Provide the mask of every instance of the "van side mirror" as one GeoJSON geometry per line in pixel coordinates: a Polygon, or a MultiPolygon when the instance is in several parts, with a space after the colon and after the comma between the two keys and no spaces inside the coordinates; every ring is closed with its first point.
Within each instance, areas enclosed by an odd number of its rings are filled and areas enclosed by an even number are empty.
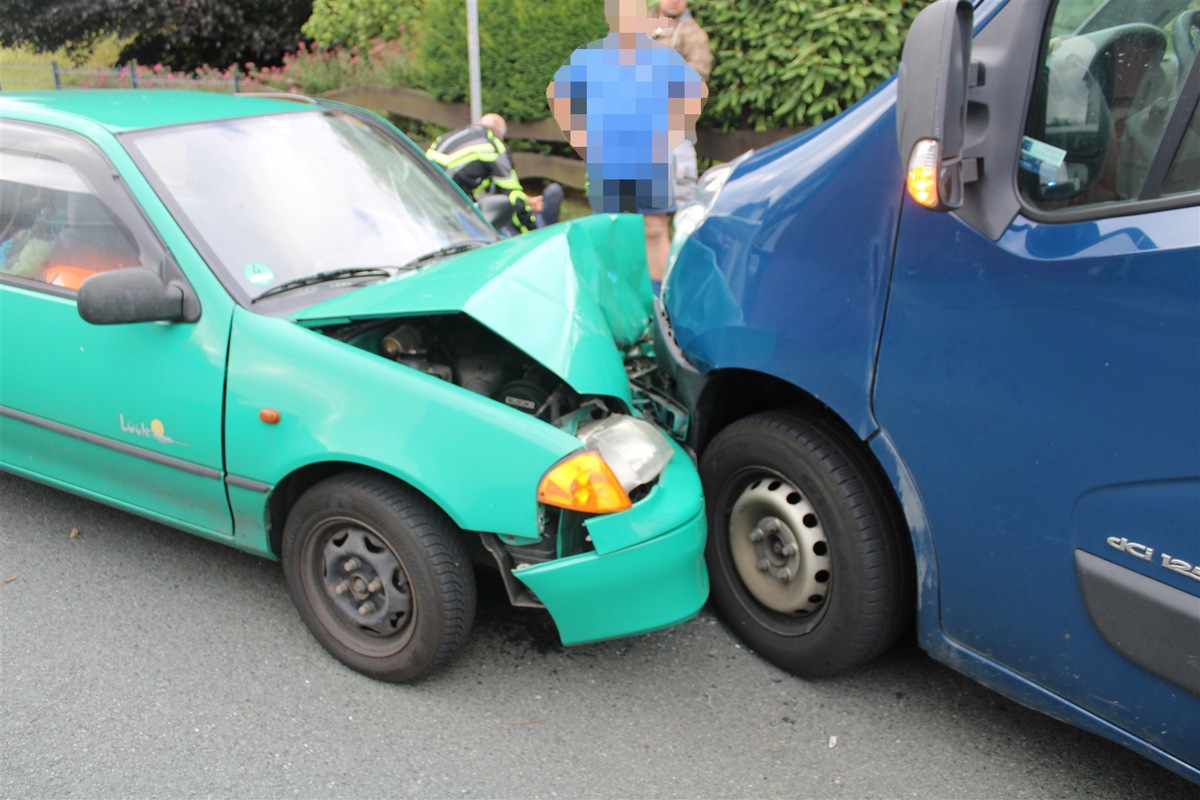
{"type": "Polygon", "coordinates": [[[955,209],[962,205],[964,183],[974,179],[976,164],[963,159],[973,24],[973,9],[969,0],[937,0],[920,12],[909,31],[903,50],[898,80],[897,123],[901,161],[906,171],[906,185],[910,195],[923,206],[940,212],[955,209]]]}
{"type": "Polygon", "coordinates": [[[195,304],[187,302],[190,290],[178,282],[166,282],[155,272],[143,267],[127,267],[93,274],[80,285],[77,298],[78,313],[87,322],[101,325],[156,321],[193,321],[199,315],[186,313],[195,304]]]}

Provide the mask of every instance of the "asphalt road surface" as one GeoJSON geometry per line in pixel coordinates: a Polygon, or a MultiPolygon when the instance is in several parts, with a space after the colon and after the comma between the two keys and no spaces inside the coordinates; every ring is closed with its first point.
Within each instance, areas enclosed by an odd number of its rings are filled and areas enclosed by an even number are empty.
{"type": "Polygon", "coordinates": [[[361,797],[680,798],[1196,798],[1196,787],[1118,746],[1016,705],[927,658],[911,644],[903,644],[866,668],[834,680],[801,682],[747,652],[709,613],[671,631],[569,649],[561,646],[545,614],[509,608],[497,580],[482,582],[480,614],[468,646],[446,671],[415,686],[393,686],[373,681],[341,667],[311,638],[291,605],[279,566],[16,477],[0,475],[0,668],[0,798],[113,797],[357,798],[361,797]]]}

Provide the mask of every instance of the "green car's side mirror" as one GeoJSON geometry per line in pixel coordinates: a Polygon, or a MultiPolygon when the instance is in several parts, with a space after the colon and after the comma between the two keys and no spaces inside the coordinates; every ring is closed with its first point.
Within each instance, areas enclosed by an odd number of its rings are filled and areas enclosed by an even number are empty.
{"type": "Polygon", "coordinates": [[[157,321],[195,321],[199,317],[197,304],[188,301],[190,292],[180,281],[165,282],[157,273],[143,267],[129,267],[95,274],[82,283],[78,291],[77,306],[80,316],[89,323],[102,325],[157,321]]]}

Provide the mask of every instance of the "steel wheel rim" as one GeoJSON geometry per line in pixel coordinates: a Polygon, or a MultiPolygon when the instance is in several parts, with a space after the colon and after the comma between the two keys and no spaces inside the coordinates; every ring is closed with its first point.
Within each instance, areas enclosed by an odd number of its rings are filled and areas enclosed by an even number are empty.
{"type": "Polygon", "coordinates": [[[732,562],[749,595],[767,610],[805,618],[826,608],[832,585],[833,572],[829,541],[819,514],[809,499],[793,484],[777,475],[759,472],[748,479],[731,508],[727,528],[728,545],[732,562]]]}
{"type": "Polygon", "coordinates": [[[377,657],[389,656],[403,649],[413,637],[419,607],[411,589],[411,580],[402,560],[378,533],[356,520],[337,519],[327,521],[307,539],[302,555],[304,566],[304,591],[317,615],[331,635],[342,644],[366,655],[377,657]]]}

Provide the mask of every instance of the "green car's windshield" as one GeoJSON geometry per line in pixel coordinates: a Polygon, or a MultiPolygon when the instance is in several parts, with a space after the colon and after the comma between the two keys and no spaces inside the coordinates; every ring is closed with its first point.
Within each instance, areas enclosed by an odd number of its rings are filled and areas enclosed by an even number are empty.
{"type": "Polygon", "coordinates": [[[344,112],[315,110],[150,130],[127,136],[124,142],[145,169],[167,203],[231,288],[237,287],[244,299],[261,296],[272,288],[313,275],[367,267],[399,267],[432,252],[463,243],[494,240],[497,235],[447,181],[441,180],[417,151],[403,148],[380,130],[344,112]]]}

